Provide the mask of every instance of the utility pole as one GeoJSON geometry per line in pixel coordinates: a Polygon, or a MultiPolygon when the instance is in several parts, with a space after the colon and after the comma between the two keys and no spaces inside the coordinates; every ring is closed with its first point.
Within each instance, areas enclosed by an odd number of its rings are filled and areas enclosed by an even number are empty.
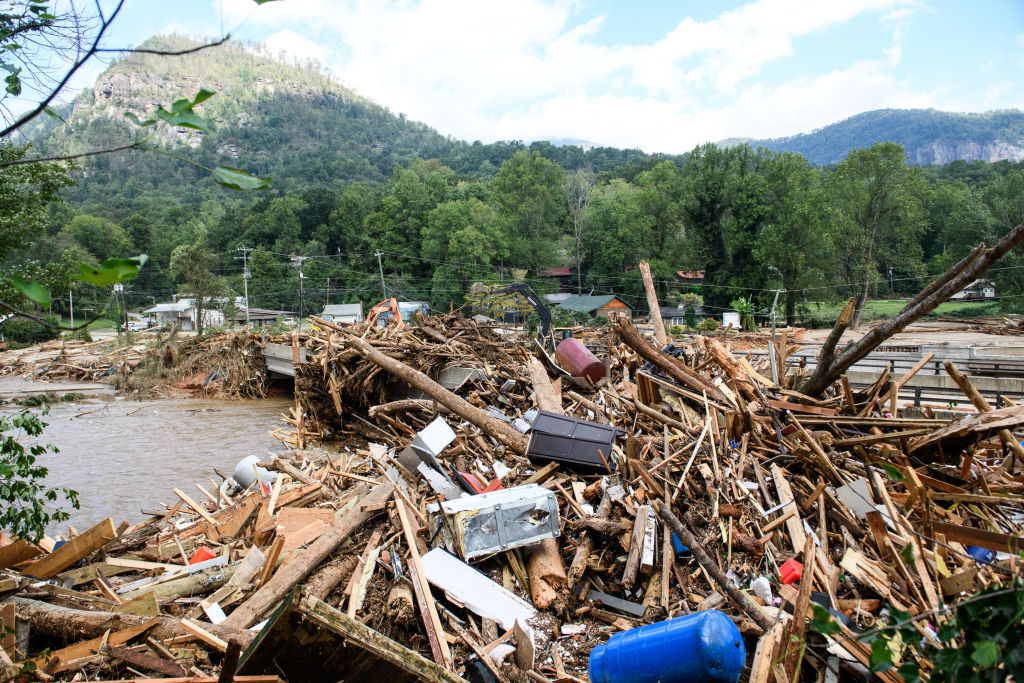
{"type": "MultiPolygon", "coordinates": [[[[250,324],[249,313],[249,304],[247,288],[247,283],[250,276],[247,266],[247,253],[254,250],[243,246],[235,250],[242,252],[241,260],[243,260],[243,276],[244,296],[246,312],[246,325],[248,328],[250,324]]],[[[239,259],[239,257],[235,257],[235,261],[239,259]]]]}
{"type": "Polygon", "coordinates": [[[776,345],[776,308],[780,294],[783,290],[777,288],[771,309],[770,315],[771,331],[771,337],[769,351],[769,357],[773,382],[778,386],[780,373],[779,371],[776,345]]]}
{"type": "Polygon", "coordinates": [[[382,291],[382,295],[386,298],[387,295],[386,288],[382,266],[382,260],[381,262],[382,253],[378,250],[375,254],[378,260],[381,282],[382,291]]]}
{"type": "MultiPolygon", "coordinates": [[[[118,320],[115,322],[117,334],[119,338],[121,334],[121,312],[123,312],[124,307],[123,290],[123,283],[115,283],[113,286],[114,301],[117,302],[118,298],[118,294],[120,294],[120,307],[122,311],[119,311],[118,320]]],[[[126,312],[124,312],[125,320],[126,318],[126,312]]]]}
{"type": "Polygon", "coordinates": [[[302,269],[302,263],[309,257],[299,256],[292,256],[291,259],[297,265],[299,276],[299,300],[298,323],[298,332],[302,333],[301,326],[303,314],[303,296],[304,290],[303,283],[304,275],[302,269]]]}
{"type": "Polygon", "coordinates": [[[326,284],[326,304],[324,305],[329,305],[330,287],[330,279],[328,276],[326,284]]]}
{"type": "Polygon", "coordinates": [[[70,325],[73,329],[74,325],[74,321],[73,298],[73,289],[69,289],[69,297],[70,319],[70,325]]]}

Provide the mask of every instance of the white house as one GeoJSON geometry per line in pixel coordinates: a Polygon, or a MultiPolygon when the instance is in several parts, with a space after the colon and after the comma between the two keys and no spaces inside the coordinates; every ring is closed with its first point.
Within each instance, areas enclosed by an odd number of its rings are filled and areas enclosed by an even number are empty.
{"type": "Polygon", "coordinates": [[[995,298],[995,290],[994,283],[990,280],[979,279],[973,282],[960,291],[954,294],[950,298],[951,300],[966,301],[972,301],[991,300],[995,298]]]}
{"type": "Polygon", "coordinates": [[[364,318],[362,302],[351,304],[340,304],[326,305],[323,310],[320,316],[323,320],[340,324],[362,322],[364,318]]]}
{"type": "MultiPolygon", "coordinates": [[[[175,302],[161,303],[142,312],[155,318],[158,325],[171,325],[178,323],[181,330],[197,330],[196,317],[196,308],[192,299],[181,299],[175,302]]],[[[218,302],[212,301],[208,303],[214,308],[205,308],[203,312],[203,324],[204,328],[216,327],[224,324],[224,314],[217,306],[218,302]]]]}

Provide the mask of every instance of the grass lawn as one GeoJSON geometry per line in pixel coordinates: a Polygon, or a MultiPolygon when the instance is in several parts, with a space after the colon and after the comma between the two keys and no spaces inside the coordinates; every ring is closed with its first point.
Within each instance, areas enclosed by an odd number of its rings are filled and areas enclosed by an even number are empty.
{"type": "MultiPolygon", "coordinates": [[[[87,327],[92,330],[99,329],[113,329],[116,327],[116,323],[111,319],[105,317],[101,317],[96,320],[87,327]]],[[[75,322],[75,326],[81,325],[86,319],[76,314],[75,322]]],[[[70,318],[65,316],[61,320],[61,324],[65,326],[70,326],[71,322],[70,318]]]]}
{"type": "MultiPolygon", "coordinates": [[[[940,305],[931,315],[943,315],[958,313],[970,314],[972,310],[977,311],[979,315],[992,314],[986,309],[992,305],[988,302],[947,302],[940,305]]],[[[900,311],[906,304],[908,300],[868,300],[865,304],[864,317],[880,317],[893,315],[900,311]]],[[[831,303],[809,303],[808,307],[812,315],[838,315],[845,302],[831,303]]]]}

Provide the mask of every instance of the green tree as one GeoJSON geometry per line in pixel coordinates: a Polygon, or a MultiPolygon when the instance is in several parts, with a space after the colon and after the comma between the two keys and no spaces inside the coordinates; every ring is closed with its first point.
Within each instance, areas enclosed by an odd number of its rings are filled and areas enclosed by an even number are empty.
{"type": "Polygon", "coordinates": [[[79,509],[77,493],[66,488],[51,488],[43,485],[42,481],[47,473],[47,469],[36,462],[38,458],[49,453],[58,453],[53,445],[34,444],[27,449],[17,440],[22,437],[36,438],[41,434],[45,425],[38,416],[28,411],[0,417],[0,498],[4,503],[0,508],[0,527],[14,537],[37,541],[44,535],[45,527],[51,523],[67,520],[69,516],[67,511],[58,506],[51,513],[46,506],[64,500],[74,509],[79,509]]]}
{"type": "Polygon", "coordinates": [[[836,212],[833,242],[843,248],[833,251],[841,272],[858,299],[851,326],[858,326],[873,276],[877,275],[880,266],[912,268],[921,261],[921,239],[925,221],[923,212],[926,187],[920,172],[908,166],[902,145],[894,143],[877,143],[866,149],[853,150],[838,166],[827,183],[836,212]]]}
{"type": "Polygon", "coordinates": [[[207,244],[207,232],[205,226],[197,226],[192,243],[179,245],[171,254],[170,267],[171,274],[180,284],[179,292],[192,299],[196,314],[196,326],[197,334],[201,334],[206,326],[206,312],[217,307],[215,299],[230,294],[224,280],[213,273],[216,262],[215,256],[207,244]]]}
{"type": "Polygon", "coordinates": [[[509,256],[508,244],[499,227],[497,216],[493,208],[476,197],[446,202],[435,207],[428,215],[422,239],[422,253],[427,259],[459,263],[458,269],[448,264],[443,264],[435,268],[432,278],[432,299],[438,303],[453,300],[461,300],[470,283],[487,276],[493,269],[491,265],[509,256]]]}
{"type": "Polygon", "coordinates": [[[536,152],[518,151],[502,165],[492,182],[492,199],[509,241],[509,266],[520,268],[532,268],[552,263],[552,254],[557,253],[557,245],[567,218],[567,204],[563,169],[536,152]]]}
{"type": "Polygon", "coordinates": [[[81,214],[75,216],[62,232],[80,245],[97,261],[126,253],[131,245],[131,241],[120,226],[104,218],[81,214]]]}
{"type": "Polygon", "coordinates": [[[824,280],[823,263],[829,248],[829,235],[827,227],[829,215],[818,171],[801,155],[784,152],[768,156],[763,170],[767,186],[765,199],[770,209],[769,213],[759,232],[752,252],[756,259],[769,266],[778,276],[779,285],[786,290],[784,302],[787,325],[795,325],[796,302],[801,298],[801,289],[821,284],[824,280]]]}

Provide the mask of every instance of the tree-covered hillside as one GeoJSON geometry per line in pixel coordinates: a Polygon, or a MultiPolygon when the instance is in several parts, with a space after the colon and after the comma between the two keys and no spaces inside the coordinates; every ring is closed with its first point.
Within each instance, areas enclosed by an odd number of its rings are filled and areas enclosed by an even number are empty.
{"type": "MultiPolygon", "coordinates": [[[[142,117],[159,105],[197,93],[201,87],[218,93],[195,110],[215,122],[210,132],[194,131],[164,134],[154,142],[203,166],[225,165],[244,168],[257,175],[273,177],[277,191],[296,191],[308,185],[362,182],[382,187],[398,164],[407,164],[415,158],[437,158],[462,175],[488,179],[518,150],[538,151],[568,169],[586,166],[602,173],[631,163],[639,169],[653,159],[637,150],[556,146],[546,143],[503,142],[486,145],[455,140],[366,99],[328,77],[315,62],[287,63],[285,55],[269,56],[257,46],[230,44],[177,57],[133,53],[111,65],[93,87],[78,96],[67,113],[67,124],[50,123],[35,130],[36,144],[44,154],[73,154],[92,149],[122,145],[146,133],[123,116],[128,110],[142,117]]],[[[69,201],[119,216],[152,202],[195,203],[224,194],[204,181],[203,170],[166,156],[130,150],[83,161],[77,185],[66,194],[69,201]]],[[[191,40],[176,36],[151,38],[140,47],[155,50],[182,50],[197,45],[191,40]]]]}
{"type": "Polygon", "coordinates": [[[722,142],[744,142],[755,147],[760,146],[776,151],[788,151],[801,154],[813,163],[823,165],[838,163],[852,150],[880,142],[896,142],[903,146],[911,162],[922,165],[950,163],[955,160],[972,160],[995,161],[1005,159],[1016,161],[1024,159],[1024,111],[999,111],[983,113],[959,113],[917,109],[911,110],[886,109],[865,112],[809,133],[788,137],[760,140],[746,139],[722,142]]]}

